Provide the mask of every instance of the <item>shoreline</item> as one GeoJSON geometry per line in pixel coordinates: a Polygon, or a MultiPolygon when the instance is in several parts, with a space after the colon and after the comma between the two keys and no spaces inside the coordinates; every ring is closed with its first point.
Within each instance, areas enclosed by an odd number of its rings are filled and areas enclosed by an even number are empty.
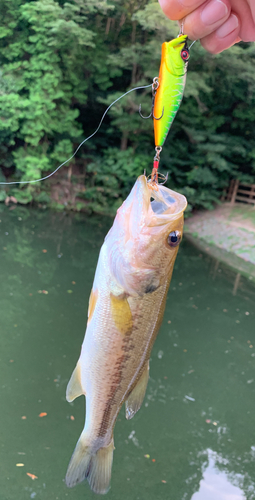
{"type": "Polygon", "coordinates": [[[255,207],[251,207],[243,204],[232,205],[225,203],[211,211],[199,212],[185,221],[184,232],[184,237],[188,240],[195,246],[207,254],[217,259],[246,277],[255,283],[255,207]]]}

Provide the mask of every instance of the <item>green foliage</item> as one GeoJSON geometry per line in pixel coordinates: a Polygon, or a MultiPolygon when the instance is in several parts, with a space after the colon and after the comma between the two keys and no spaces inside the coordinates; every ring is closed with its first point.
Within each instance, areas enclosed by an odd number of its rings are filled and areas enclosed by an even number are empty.
{"type": "Polygon", "coordinates": [[[103,157],[89,164],[86,172],[91,173],[90,186],[84,192],[78,195],[86,201],[86,209],[89,211],[94,211],[111,215],[114,215],[117,209],[128,195],[138,175],[142,174],[148,165],[150,159],[148,156],[137,154],[130,148],[124,151],[114,148],[108,148],[103,157]]]}
{"type": "MultiPolygon", "coordinates": [[[[133,0],[121,2],[117,0],[39,0],[33,1],[3,0],[0,5],[0,143],[1,165],[5,174],[10,170],[18,180],[34,180],[52,171],[71,156],[80,142],[95,130],[105,109],[110,103],[132,87],[149,84],[158,73],[162,42],[176,36],[178,29],[176,24],[166,19],[156,0],[133,0]]],[[[255,48],[253,44],[239,44],[217,56],[208,55],[198,42],[192,47],[184,99],[164,147],[159,170],[170,175],[169,186],[186,194],[191,207],[211,208],[234,177],[247,182],[255,182],[255,48]]],[[[73,201],[68,203],[78,211],[83,209],[104,213],[113,213],[127,195],[136,177],[145,169],[150,172],[154,151],[152,121],[140,119],[138,111],[141,102],[143,115],[149,114],[151,105],[151,90],[131,92],[112,107],[98,134],[81,148],[73,161],[68,176],[80,172],[75,183],[80,185],[80,175],[84,176],[85,186],[76,189],[73,201]]],[[[22,204],[33,199],[40,203],[48,203],[49,196],[42,192],[42,201],[37,186],[11,190],[22,204]]],[[[54,205],[59,209],[67,204],[60,198],[54,205]]]]}
{"type": "Polygon", "coordinates": [[[87,17],[82,8],[68,3],[63,6],[53,0],[40,0],[17,5],[13,2],[5,0],[1,4],[2,17],[1,62],[0,99],[1,111],[0,130],[2,143],[13,146],[12,151],[13,162],[22,180],[34,179],[40,177],[42,172],[51,168],[57,152],[61,152],[61,143],[76,139],[81,133],[81,127],[76,120],[80,111],[74,106],[74,100],[80,98],[82,102],[86,101],[85,91],[88,85],[83,76],[82,61],[77,65],[76,58],[80,58],[83,48],[94,47],[94,33],[80,24],[86,21],[87,17]]]}
{"type": "Polygon", "coordinates": [[[5,201],[6,197],[6,194],[4,190],[0,190],[0,202],[1,202],[5,201]]]}
{"type": "Polygon", "coordinates": [[[49,204],[51,201],[51,199],[49,195],[44,191],[40,191],[40,192],[35,194],[34,197],[34,198],[37,203],[44,204],[49,204]]]}
{"type": "Polygon", "coordinates": [[[33,196],[31,190],[28,188],[24,189],[13,189],[11,194],[15,197],[18,203],[25,205],[29,203],[33,200],[33,196]]]}

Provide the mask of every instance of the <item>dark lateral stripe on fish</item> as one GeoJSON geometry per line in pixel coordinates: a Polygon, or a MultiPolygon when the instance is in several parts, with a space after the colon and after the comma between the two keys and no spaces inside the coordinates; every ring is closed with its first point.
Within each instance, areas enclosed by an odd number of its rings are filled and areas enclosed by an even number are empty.
{"type": "MultiPolygon", "coordinates": [[[[128,352],[122,356],[115,365],[116,374],[113,382],[111,385],[110,392],[111,396],[107,400],[103,415],[102,417],[101,426],[99,430],[98,437],[104,437],[107,432],[108,428],[113,425],[112,418],[112,410],[113,406],[117,404],[118,400],[118,391],[120,390],[121,384],[123,377],[123,372],[125,372],[125,366],[127,362],[131,356],[130,351],[135,347],[134,344],[127,349],[126,345],[122,350],[128,352]]],[[[124,397],[122,402],[119,406],[119,410],[114,417],[116,418],[121,408],[122,403],[124,402],[124,397]]],[[[127,343],[128,338],[124,340],[124,344],[128,344],[127,343]]]]}
{"type": "MultiPolygon", "coordinates": [[[[112,394],[111,396],[106,403],[105,409],[102,417],[101,426],[99,430],[98,437],[104,437],[112,423],[111,420],[112,412],[112,408],[115,403],[115,397],[119,387],[120,383],[120,381],[119,380],[115,382],[117,383],[112,384],[111,389],[112,394]]],[[[118,378],[119,379],[119,375],[118,378]]]]}

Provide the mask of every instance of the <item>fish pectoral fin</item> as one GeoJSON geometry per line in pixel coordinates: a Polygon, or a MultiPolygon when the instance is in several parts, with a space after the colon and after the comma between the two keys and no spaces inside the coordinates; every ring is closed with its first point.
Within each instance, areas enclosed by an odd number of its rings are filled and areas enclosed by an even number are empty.
{"type": "Polygon", "coordinates": [[[80,365],[79,360],[72,374],[66,389],[66,398],[68,402],[71,402],[78,397],[83,394],[84,394],[84,392],[81,385],[81,372],[80,365]]]}
{"type": "Polygon", "coordinates": [[[134,388],[128,397],[128,398],[125,403],[126,413],[126,417],[127,419],[131,419],[140,408],[142,404],[146,391],[148,381],[149,377],[149,360],[145,365],[144,369],[134,388]]]}
{"type": "Polygon", "coordinates": [[[132,314],[128,300],[125,296],[116,296],[112,293],[110,294],[111,306],[111,312],[114,323],[116,327],[120,334],[124,336],[129,335],[132,331],[133,325],[133,321],[132,314]]]}

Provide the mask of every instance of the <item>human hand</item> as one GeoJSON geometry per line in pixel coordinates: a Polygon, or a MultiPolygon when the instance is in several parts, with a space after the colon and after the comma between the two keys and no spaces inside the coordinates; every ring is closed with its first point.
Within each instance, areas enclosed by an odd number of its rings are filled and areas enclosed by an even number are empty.
{"type": "Polygon", "coordinates": [[[183,21],[183,32],[189,36],[192,40],[199,39],[203,47],[208,51],[215,54],[220,52],[228,48],[237,42],[242,40],[246,42],[251,41],[255,41],[255,0],[158,0],[165,14],[172,20],[183,21]]]}

